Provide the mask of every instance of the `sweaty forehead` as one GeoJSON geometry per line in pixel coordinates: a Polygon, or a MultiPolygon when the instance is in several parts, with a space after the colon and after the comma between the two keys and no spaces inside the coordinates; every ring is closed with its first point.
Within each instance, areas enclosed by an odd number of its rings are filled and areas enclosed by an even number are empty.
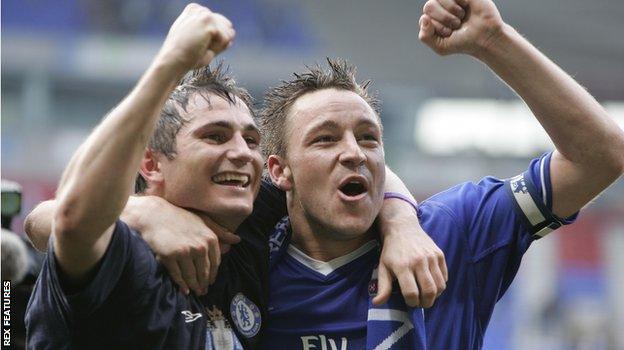
{"type": "Polygon", "coordinates": [[[201,123],[207,119],[226,119],[235,122],[255,124],[250,111],[243,101],[238,98],[235,99],[236,103],[234,104],[220,96],[212,93],[207,93],[201,94],[197,93],[190,97],[186,109],[185,118],[192,124],[197,123],[201,123]]]}
{"type": "Polygon", "coordinates": [[[369,116],[376,119],[375,113],[366,101],[361,97],[352,91],[333,89],[325,89],[305,94],[296,100],[291,109],[291,115],[310,118],[316,116],[322,115],[326,116],[333,115],[348,115],[352,114],[369,116]]]}

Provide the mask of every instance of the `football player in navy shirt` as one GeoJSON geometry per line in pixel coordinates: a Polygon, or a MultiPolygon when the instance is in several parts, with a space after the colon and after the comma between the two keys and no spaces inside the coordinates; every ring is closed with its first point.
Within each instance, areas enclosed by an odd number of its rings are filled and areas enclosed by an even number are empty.
{"type": "MultiPolygon", "coordinates": [[[[204,64],[227,46],[233,35],[229,22],[223,17],[197,5],[190,5],[175,23],[160,53],[131,94],[105,120],[72,159],[59,188],[59,203],[55,210],[54,239],[50,240],[47,260],[30,303],[28,316],[29,348],[74,348],[252,348],[257,343],[265,311],[268,257],[267,233],[285,212],[282,195],[271,185],[259,182],[259,135],[252,118],[248,95],[219,70],[198,69],[169,94],[194,57],[204,64]],[[137,160],[136,150],[144,146],[156,122],[156,131],[141,161],[141,181],[137,181],[137,190],[159,197],[162,202],[176,204],[196,213],[183,218],[215,223],[239,234],[242,239],[221,261],[219,276],[207,291],[200,281],[212,279],[220,256],[217,245],[212,245],[215,251],[195,250],[192,257],[198,275],[189,276],[178,271],[197,293],[190,295],[186,285],[178,290],[144,240],[122,220],[104,228],[106,221],[116,218],[127,199],[127,176],[137,160]],[[209,40],[207,56],[197,56],[201,40],[209,40]],[[258,186],[262,189],[249,219],[241,222],[249,213],[258,186]],[[159,119],[155,116],[164,103],[159,119]]],[[[432,261],[417,274],[410,267],[391,271],[396,275],[403,275],[408,303],[430,305],[445,284],[443,256],[426,235],[401,240],[390,223],[388,241],[430,251],[420,255],[432,261]],[[415,279],[433,285],[419,297],[415,279]]],[[[415,254],[401,254],[400,259],[386,258],[390,263],[408,258],[415,254]]],[[[388,211],[402,211],[395,205],[387,205],[388,211]]],[[[159,223],[151,212],[147,221],[159,223]]],[[[409,213],[413,225],[418,225],[415,215],[409,213]]],[[[151,202],[134,198],[144,206],[151,202]]],[[[126,214],[124,220],[139,222],[126,214]]],[[[174,226],[172,237],[180,238],[174,226]]]]}
{"type": "MultiPolygon", "coordinates": [[[[429,349],[480,349],[495,304],[507,290],[518,269],[522,256],[531,243],[563,225],[572,223],[581,208],[623,174],[624,168],[624,134],[591,95],[504,22],[491,0],[428,0],[420,21],[420,39],[439,54],[463,53],[473,56],[487,65],[523,98],[556,145],[556,150],[531,161],[526,172],[506,180],[487,177],[476,183],[464,183],[433,196],[419,205],[417,211],[423,227],[446,254],[450,277],[446,290],[431,308],[425,310],[426,342],[429,349]]],[[[286,191],[289,216],[274,233],[270,272],[270,285],[282,287],[270,289],[269,322],[263,341],[263,348],[316,349],[415,349],[421,345],[413,310],[391,299],[388,304],[376,305],[369,300],[369,293],[374,292],[375,241],[368,230],[381,199],[378,182],[383,175],[383,147],[376,103],[351,77],[353,70],[343,63],[330,60],[328,69],[317,68],[296,74],[294,78],[269,91],[260,122],[261,130],[275,130],[265,140],[270,175],[276,185],[286,191]]]]}
{"type": "MultiPolygon", "coordinates": [[[[139,349],[243,348],[241,344],[232,334],[221,311],[202,304],[198,296],[179,290],[143,239],[118,218],[127,201],[138,168],[148,185],[146,192],[210,218],[230,230],[235,230],[250,213],[260,186],[263,158],[259,148],[260,136],[253,119],[250,96],[220,72],[199,68],[175,87],[190,69],[206,66],[215,56],[230,45],[236,33],[228,19],[196,4],[187,6],[172,26],[159,52],[130,94],[109,114],[75,153],[64,173],[58,188],[58,200],[47,257],[29,304],[26,320],[28,348],[139,349]]],[[[251,339],[258,333],[260,309],[246,297],[244,288],[238,295],[237,304],[248,316],[243,327],[251,339]]],[[[264,256],[255,249],[247,249],[249,264],[255,272],[253,254],[264,256]]],[[[260,286],[259,282],[247,286],[252,290],[260,286]]],[[[230,284],[229,288],[247,287],[230,284]]]]}

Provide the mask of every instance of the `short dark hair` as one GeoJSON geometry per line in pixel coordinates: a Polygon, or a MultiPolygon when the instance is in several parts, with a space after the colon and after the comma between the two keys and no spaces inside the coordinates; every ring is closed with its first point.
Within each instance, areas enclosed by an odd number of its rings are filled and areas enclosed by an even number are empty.
{"type": "MultiPolygon", "coordinates": [[[[198,93],[210,105],[209,93],[221,97],[231,104],[236,104],[236,98],[240,99],[248,108],[253,118],[255,119],[252,97],[247,90],[237,85],[234,79],[229,73],[229,68],[221,61],[212,69],[208,66],[189,71],[169,96],[162,109],[153,134],[148,144],[150,150],[161,153],[170,159],[174,159],[176,152],[175,143],[178,132],[188,120],[180,112],[185,112],[191,97],[198,93]]],[[[139,173],[135,182],[135,193],[143,193],[147,187],[147,182],[139,173]]]]}
{"type": "Polygon", "coordinates": [[[381,111],[381,102],[376,94],[370,94],[368,89],[372,80],[366,80],[360,83],[356,82],[356,67],[349,64],[346,60],[339,58],[334,59],[326,58],[328,67],[324,68],[317,64],[312,67],[307,66],[305,71],[301,73],[293,73],[294,78],[269,89],[265,96],[263,107],[259,114],[259,125],[263,138],[263,149],[265,156],[274,155],[286,156],[285,126],[290,108],[298,98],[309,92],[332,88],[354,92],[364,99],[370,106],[376,114],[378,121],[381,111]]]}

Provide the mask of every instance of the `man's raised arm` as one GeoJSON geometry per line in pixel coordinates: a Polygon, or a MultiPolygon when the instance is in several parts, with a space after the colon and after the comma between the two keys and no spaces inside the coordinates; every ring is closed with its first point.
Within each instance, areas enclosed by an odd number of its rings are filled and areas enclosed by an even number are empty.
{"type": "Polygon", "coordinates": [[[555,144],[556,150],[552,156],[550,170],[553,195],[553,213],[560,217],[566,217],[575,213],[618,178],[624,172],[624,133],[607,114],[600,104],[581,86],[502,20],[497,8],[491,0],[429,0],[425,5],[423,14],[420,19],[420,39],[439,54],[466,53],[485,63],[524,100],[555,144]]]}
{"type": "Polygon", "coordinates": [[[73,282],[80,282],[103,255],[110,239],[115,223],[127,201],[141,159],[162,107],[169,94],[183,75],[191,68],[208,64],[214,55],[227,48],[234,35],[230,22],[224,17],[196,4],[190,4],[173,24],[159,53],[132,91],[103,121],[93,132],[72,158],[58,188],[58,205],[55,211],[53,226],[55,254],[62,270],[73,282]]]}

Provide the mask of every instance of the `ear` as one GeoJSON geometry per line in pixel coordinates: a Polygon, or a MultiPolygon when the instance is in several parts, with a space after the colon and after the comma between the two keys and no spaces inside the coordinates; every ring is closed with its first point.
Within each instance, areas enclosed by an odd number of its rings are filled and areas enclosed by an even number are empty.
{"type": "Polygon", "coordinates": [[[160,154],[149,149],[146,149],[142,158],[139,171],[141,175],[146,181],[149,187],[160,186],[164,183],[164,179],[161,168],[160,164],[159,159],[160,154]]]}
{"type": "Polygon", "coordinates": [[[286,164],[285,160],[281,157],[276,155],[269,155],[267,162],[267,166],[269,174],[273,183],[279,188],[284,191],[290,191],[292,188],[292,174],[290,168],[286,164]]]}

